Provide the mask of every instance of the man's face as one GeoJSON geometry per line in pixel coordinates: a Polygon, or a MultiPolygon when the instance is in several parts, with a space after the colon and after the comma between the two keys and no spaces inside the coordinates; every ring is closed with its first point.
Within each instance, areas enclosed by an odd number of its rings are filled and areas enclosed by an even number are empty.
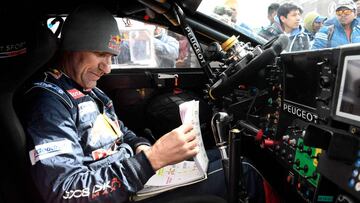
{"type": "Polygon", "coordinates": [[[339,20],[340,24],[344,25],[342,26],[349,25],[350,25],[356,16],[356,15],[353,10],[348,9],[348,8],[343,7],[336,10],[337,19],[339,20]]]}
{"type": "Polygon", "coordinates": [[[294,30],[295,29],[299,27],[301,20],[301,14],[299,10],[292,10],[288,13],[287,17],[283,16],[280,17],[281,21],[282,21],[285,28],[286,29],[294,30]]]}
{"type": "Polygon", "coordinates": [[[82,51],[77,52],[71,52],[68,56],[68,58],[64,68],[64,72],[77,83],[85,89],[91,89],[95,87],[97,83],[97,79],[98,81],[102,75],[110,73],[111,69],[110,64],[111,66],[111,60],[112,54],[106,53],[96,52],[82,51]]]}
{"type": "Polygon", "coordinates": [[[313,29],[315,33],[319,31],[319,29],[323,26],[323,22],[314,22],[313,25],[313,29]]]}

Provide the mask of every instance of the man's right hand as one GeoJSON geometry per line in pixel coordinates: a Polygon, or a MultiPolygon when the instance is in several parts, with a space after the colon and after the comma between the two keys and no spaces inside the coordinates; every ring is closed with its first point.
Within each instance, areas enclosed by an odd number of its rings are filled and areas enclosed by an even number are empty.
{"type": "Polygon", "coordinates": [[[198,141],[195,133],[191,124],[184,124],[179,127],[166,134],[156,141],[154,145],[149,149],[145,151],[145,153],[155,171],[165,166],[170,164],[174,164],[195,156],[199,152],[198,141]]]}

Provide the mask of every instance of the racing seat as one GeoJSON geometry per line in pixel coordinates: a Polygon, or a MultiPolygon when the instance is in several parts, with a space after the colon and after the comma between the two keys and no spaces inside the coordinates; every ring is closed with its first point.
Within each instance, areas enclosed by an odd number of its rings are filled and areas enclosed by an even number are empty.
{"type": "MultiPolygon", "coordinates": [[[[56,38],[50,30],[45,26],[41,25],[30,17],[35,15],[14,16],[20,15],[21,11],[14,12],[14,10],[7,8],[5,12],[1,12],[0,21],[0,25],[2,29],[0,40],[0,66],[2,70],[0,77],[0,134],[1,140],[0,148],[3,155],[1,160],[2,172],[0,175],[0,196],[2,201],[7,202],[39,202],[38,199],[34,199],[34,195],[37,191],[30,191],[27,189],[35,190],[30,179],[28,172],[28,154],[26,146],[26,137],[15,110],[14,102],[14,98],[15,93],[24,82],[37,70],[50,60],[56,52],[57,48],[56,38]],[[9,13],[12,12],[17,14],[9,13]]],[[[25,106],[25,104],[19,102],[19,105],[25,106]]]]}

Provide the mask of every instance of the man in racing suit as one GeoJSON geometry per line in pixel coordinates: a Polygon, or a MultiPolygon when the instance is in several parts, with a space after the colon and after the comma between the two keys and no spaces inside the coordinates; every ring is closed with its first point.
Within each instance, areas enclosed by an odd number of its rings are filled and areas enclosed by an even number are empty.
{"type": "Polygon", "coordinates": [[[119,31],[115,20],[110,13],[104,9],[90,5],[79,6],[67,19],[61,32],[61,50],[56,69],[46,72],[43,78],[35,82],[25,93],[25,100],[28,107],[23,114],[23,124],[30,141],[29,148],[29,153],[31,164],[31,174],[39,192],[46,202],[127,202],[130,195],[139,191],[156,170],[167,165],[179,162],[192,157],[198,153],[197,139],[191,125],[183,125],[165,135],[151,147],[149,142],[145,139],[137,136],[120,122],[114,112],[111,100],[101,91],[96,86],[96,82],[101,76],[110,72],[111,57],[119,53],[120,43],[119,31]],[[95,15],[97,20],[92,20],[95,15]]]}
{"type": "MultiPolygon", "coordinates": [[[[46,72],[42,78],[33,83],[31,87],[25,92],[25,102],[28,106],[23,113],[22,121],[29,140],[29,153],[31,164],[31,174],[39,192],[46,202],[129,202],[129,196],[142,189],[147,180],[159,169],[167,165],[180,162],[196,155],[199,150],[195,133],[191,124],[185,124],[164,135],[151,146],[147,140],[137,136],[120,122],[115,113],[112,102],[103,92],[96,87],[96,82],[101,76],[110,72],[111,57],[119,53],[120,43],[119,32],[116,21],[110,13],[102,8],[89,5],[78,7],[66,20],[62,29],[61,38],[60,53],[56,68],[46,72]]],[[[226,198],[226,186],[218,154],[209,157],[209,172],[208,179],[199,183],[170,192],[164,193],[153,199],[145,200],[151,202],[163,202],[176,197],[192,194],[211,194],[226,198]]],[[[264,191],[256,185],[258,180],[250,180],[246,186],[251,185],[253,190],[264,191]]],[[[250,192],[259,202],[263,201],[264,193],[250,192]]],[[[244,173],[252,173],[256,170],[249,170],[245,168],[244,173]]],[[[253,177],[260,177],[249,175],[246,179],[253,177]]]]}

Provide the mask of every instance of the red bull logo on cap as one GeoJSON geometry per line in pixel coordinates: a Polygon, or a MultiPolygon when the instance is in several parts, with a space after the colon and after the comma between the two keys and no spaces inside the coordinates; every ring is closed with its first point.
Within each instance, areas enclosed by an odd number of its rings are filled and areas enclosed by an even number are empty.
{"type": "Polygon", "coordinates": [[[121,39],[119,35],[110,35],[110,39],[108,44],[108,48],[109,48],[118,52],[120,51],[120,45],[121,39]]]}
{"type": "Polygon", "coordinates": [[[115,44],[120,44],[121,40],[120,36],[118,35],[115,36],[111,35],[110,43],[111,42],[115,42],[115,44]]]}

